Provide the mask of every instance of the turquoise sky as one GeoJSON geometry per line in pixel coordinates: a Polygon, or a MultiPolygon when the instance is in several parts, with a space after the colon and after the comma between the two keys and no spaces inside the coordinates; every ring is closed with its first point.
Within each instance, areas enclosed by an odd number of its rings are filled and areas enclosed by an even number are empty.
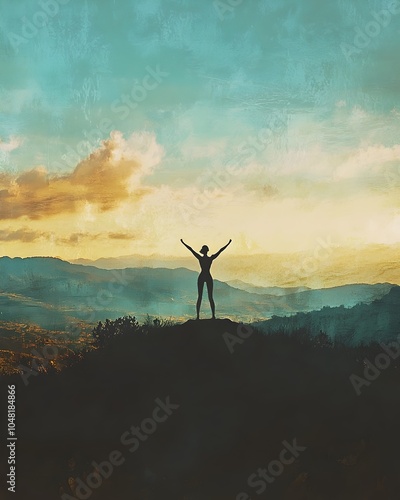
{"type": "MultiPolygon", "coordinates": [[[[223,139],[228,150],[235,142],[271,125],[271,117],[282,115],[283,120],[308,115],[327,129],[324,138],[327,146],[350,148],[360,141],[364,130],[337,130],[340,125],[335,118],[335,102],[344,101],[353,107],[358,106],[375,116],[391,111],[399,102],[399,73],[392,70],[400,63],[399,40],[400,16],[394,16],[390,23],[364,50],[347,60],[341,47],[342,42],[353,44],[356,26],[363,28],[373,19],[371,12],[392,6],[393,1],[245,0],[233,9],[227,2],[154,0],[90,1],[71,0],[64,5],[59,4],[59,12],[31,38],[17,44],[17,54],[10,42],[10,34],[21,35],[25,24],[21,18],[32,21],[36,13],[43,10],[36,1],[8,2],[1,0],[1,114],[0,135],[4,141],[11,135],[21,136],[25,142],[13,156],[13,162],[18,169],[25,169],[37,160],[51,170],[70,146],[75,149],[86,133],[97,127],[101,117],[110,119],[114,128],[126,133],[146,129],[156,132],[158,141],[165,147],[171,166],[169,173],[173,176],[178,171],[203,167],[200,161],[191,161],[179,152],[179,145],[190,137],[198,143],[223,139]],[[169,75],[125,120],[112,111],[112,103],[131,91],[137,79],[141,83],[148,65],[154,69],[158,66],[169,75]]],[[[386,143],[392,144],[398,138],[385,135],[386,143]]]]}
{"type": "MultiPolygon", "coordinates": [[[[218,172],[230,161],[249,167],[247,174],[228,186],[231,194],[246,204],[280,199],[284,204],[295,198],[311,203],[316,211],[320,203],[330,203],[344,195],[360,197],[359,213],[363,211],[371,192],[380,197],[374,209],[390,206],[391,216],[397,217],[399,151],[400,81],[399,65],[400,1],[385,0],[234,0],[235,8],[228,1],[170,0],[62,0],[9,2],[0,0],[1,67],[0,88],[0,165],[3,175],[18,177],[22,172],[41,167],[51,176],[71,175],[80,160],[100,147],[100,141],[109,139],[111,130],[119,131],[126,140],[133,134],[149,134],[161,152],[156,167],[146,173],[140,188],[168,188],[180,192],[207,183],[208,172],[218,172]],[[261,131],[267,131],[267,144],[253,146],[261,131]],[[130,108],[122,102],[133,92],[137,99],[130,108]],[[81,145],[88,133],[92,134],[91,145],[81,145]],[[151,89],[143,91],[143,81],[151,82],[151,89]],[[149,76],[149,71],[160,75],[158,81],[149,76]],[[256,191],[250,203],[247,196],[256,191]]],[[[18,212],[22,229],[30,219],[29,213],[18,212]]],[[[281,224],[287,224],[289,209],[286,205],[281,224]]]]}

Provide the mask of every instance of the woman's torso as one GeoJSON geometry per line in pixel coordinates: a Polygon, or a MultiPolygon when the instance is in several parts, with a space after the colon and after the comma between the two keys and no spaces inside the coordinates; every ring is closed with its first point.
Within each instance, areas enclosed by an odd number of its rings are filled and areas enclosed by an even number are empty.
{"type": "Polygon", "coordinates": [[[201,271],[200,275],[210,276],[210,269],[212,262],[212,258],[208,256],[202,256],[201,258],[200,256],[199,262],[201,267],[201,271]]]}

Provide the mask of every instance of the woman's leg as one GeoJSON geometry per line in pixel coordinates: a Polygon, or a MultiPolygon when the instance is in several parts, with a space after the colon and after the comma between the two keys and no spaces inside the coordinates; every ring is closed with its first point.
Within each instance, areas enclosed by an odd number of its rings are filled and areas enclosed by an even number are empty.
{"type": "Polygon", "coordinates": [[[215,319],[215,305],[213,297],[213,281],[212,277],[209,277],[206,282],[207,284],[207,288],[209,300],[212,312],[212,318],[215,319]]]}
{"type": "Polygon", "coordinates": [[[204,284],[204,280],[203,279],[199,277],[198,280],[197,285],[198,283],[198,297],[196,307],[197,315],[197,319],[199,319],[200,309],[202,298],[204,284]]]}

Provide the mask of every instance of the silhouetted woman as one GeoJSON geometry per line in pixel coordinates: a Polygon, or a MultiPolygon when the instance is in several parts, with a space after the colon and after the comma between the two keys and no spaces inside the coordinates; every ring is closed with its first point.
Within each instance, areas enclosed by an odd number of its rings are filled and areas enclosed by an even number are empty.
{"type": "Polygon", "coordinates": [[[209,249],[207,245],[203,245],[200,251],[201,255],[196,252],[188,245],[181,239],[180,241],[186,246],[199,261],[201,267],[201,271],[198,278],[198,297],[196,307],[197,315],[197,319],[199,319],[200,309],[202,298],[204,283],[207,283],[207,288],[209,300],[212,312],[212,319],[215,319],[215,305],[213,297],[213,279],[210,273],[210,268],[213,260],[217,258],[221,253],[224,249],[225,250],[232,241],[230,238],[229,242],[216,253],[210,256],[206,254],[208,254],[209,249]]]}

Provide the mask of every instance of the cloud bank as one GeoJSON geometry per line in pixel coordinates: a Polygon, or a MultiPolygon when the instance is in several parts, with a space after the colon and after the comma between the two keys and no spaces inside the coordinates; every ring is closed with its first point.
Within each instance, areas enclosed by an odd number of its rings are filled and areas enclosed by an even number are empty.
{"type": "Polygon", "coordinates": [[[152,190],[148,187],[142,187],[141,182],[142,178],[151,174],[162,158],[163,150],[151,133],[133,134],[126,140],[120,132],[113,132],[110,137],[102,143],[100,147],[77,165],[72,172],[61,176],[50,176],[44,167],[39,166],[26,171],[15,177],[7,174],[0,175],[0,220],[17,219],[24,217],[33,220],[69,213],[78,213],[88,203],[97,207],[99,211],[104,212],[114,209],[123,201],[128,199],[132,202],[138,201],[152,190]]]}

